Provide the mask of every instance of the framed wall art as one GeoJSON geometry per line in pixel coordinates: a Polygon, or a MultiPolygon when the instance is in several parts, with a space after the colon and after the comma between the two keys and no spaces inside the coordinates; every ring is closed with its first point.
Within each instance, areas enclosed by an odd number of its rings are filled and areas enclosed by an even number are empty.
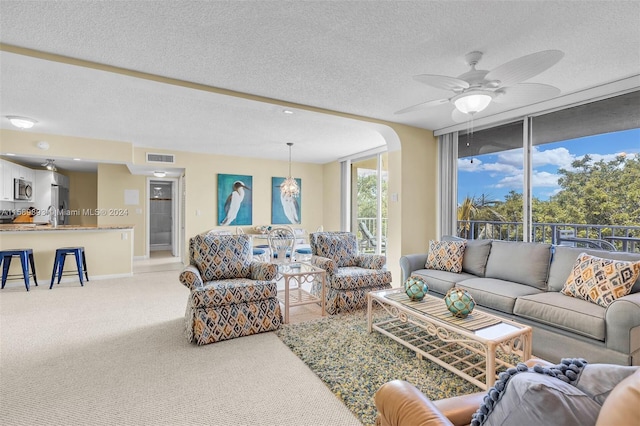
{"type": "Polygon", "coordinates": [[[271,202],[272,206],[272,224],[301,224],[302,187],[300,178],[294,178],[300,189],[300,192],[297,197],[288,196],[281,194],[280,188],[285,179],[284,177],[272,177],[272,197],[271,202]]]}
{"type": "Polygon", "coordinates": [[[253,185],[252,176],[229,174],[218,174],[217,189],[217,200],[218,220],[219,226],[227,226],[252,225],[252,194],[251,189],[253,185]]]}

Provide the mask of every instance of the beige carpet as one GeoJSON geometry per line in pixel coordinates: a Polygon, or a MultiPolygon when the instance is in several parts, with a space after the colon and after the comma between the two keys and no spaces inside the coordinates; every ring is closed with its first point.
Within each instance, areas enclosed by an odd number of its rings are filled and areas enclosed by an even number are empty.
{"type": "Polygon", "coordinates": [[[50,291],[44,281],[28,293],[17,283],[0,290],[0,424],[5,425],[346,425],[361,425],[358,421],[318,378],[272,332],[199,347],[188,344],[183,334],[183,316],[188,290],[178,283],[177,270],[137,274],[131,278],[91,281],[82,288],[77,281],[62,283],[50,291]]]}

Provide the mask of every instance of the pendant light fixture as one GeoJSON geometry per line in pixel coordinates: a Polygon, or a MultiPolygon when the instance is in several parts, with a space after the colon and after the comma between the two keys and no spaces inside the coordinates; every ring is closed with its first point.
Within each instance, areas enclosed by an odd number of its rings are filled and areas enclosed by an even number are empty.
{"type": "Polygon", "coordinates": [[[53,171],[57,171],[57,169],[54,162],[56,161],[53,159],[46,159],[45,163],[42,164],[43,168],[44,166],[46,170],[53,171]]]}
{"type": "Polygon", "coordinates": [[[280,186],[281,191],[281,195],[285,196],[294,197],[298,197],[300,190],[295,179],[291,175],[291,149],[294,144],[290,142],[286,144],[289,146],[289,171],[288,176],[283,182],[280,186]]]}

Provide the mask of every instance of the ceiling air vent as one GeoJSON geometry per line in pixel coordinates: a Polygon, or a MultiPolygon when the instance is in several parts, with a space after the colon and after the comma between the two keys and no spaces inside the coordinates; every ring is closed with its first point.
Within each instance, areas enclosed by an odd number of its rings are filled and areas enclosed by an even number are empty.
{"type": "Polygon", "coordinates": [[[147,158],[147,162],[150,163],[171,163],[171,164],[175,163],[175,155],[171,154],[146,153],[147,158]]]}

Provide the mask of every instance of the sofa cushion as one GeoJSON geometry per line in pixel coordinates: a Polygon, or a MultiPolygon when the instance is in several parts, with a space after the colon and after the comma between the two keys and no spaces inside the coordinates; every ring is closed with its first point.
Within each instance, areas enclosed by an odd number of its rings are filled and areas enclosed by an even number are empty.
{"type": "Polygon", "coordinates": [[[474,299],[477,305],[493,309],[510,314],[513,313],[514,306],[517,298],[528,295],[541,293],[541,291],[531,286],[508,281],[491,278],[472,278],[457,283],[456,287],[467,289],[474,299]]]}
{"type": "Polygon", "coordinates": [[[492,241],[490,240],[468,240],[464,253],[462,267],[462,271],[480,277],[484,277],[487,263],[491,249],[492,241]]]}
{"type": "Polygon", "coordinates": [[[516,315],[583,336],[601,341],[605,341],[605,317],[606,309],[598,305],[579,299],[567,296],[557,292],[546,292],[538,294],[525,296],[518,298],[513,311],[516,315]]]}
{"type": "Polygon", "coordinates": [[[566,295],[579,298],[607,308],[615,299],[628,295],[640,272],[640,262],[629,262],[602,258],[582,253],[578,257],[568,278],[561,292],[566,295]]]}
{"type": "Polygon", "coordinates": [[[433,292],[445,295],[449,289],[453,288],[456,283],[469,279],[474,278],[476,276],[466,273],[456,273],[431,269],[421,269],[419,270],[413,271],[411,275],[414,275],[419,277],[425,281],[429,287],[429,293],[433,292]]]}
{"type": "Polygon", "coordinates": [[[338,267],[357,266],[357,261],[356,257],[358,253],[357,239],[354,233],[317,233],[315,239],[315,245],[316,255],[334,260],[338,267]]]}
{"type": "Polygon", "coordinates": [[[277,297],[277,285],[275,281],[259,281],[243,278],[237,278],[207,282],[202,287],[195,289],[190,292],[191,306],[195,308],[221,306],[232,304],[255,302],[277,297]]]}
{"type": "Polygon", "coordinates": [[[467,241],[437,241],[431,240],[429,244],[428,254],[425,266],[425,268],[458,273],[462,271],[463,258],[467,241]]]}
{"type": "Polygon", "coordinates": [[[333,276],[328,277],[328,286],[333,289],[357,289],[371,287],[378,287],[391,284],[392,280],[391,272],[383,269],[366,269],[358,267],[344,267],[338,269],[333,276]]]}
{"type": "MultiPolygon", "coordinates": [[[[640,253],[613,252],[598,250],[591,250],[587,249],[562,246],[555,246],[550,268],[548,281],[549,289],[553,291],[559,291],[563,288],[568,276],[571,272],[576,260],[581,253],[585,253],[603,258],[626,261],[640,261],[640,253]]],[[[640,291],[640,275],[631,289],[631,294],[640,291]]]]}
{"type": "Polygon", "coordinates": [[[547,282],[551,252],[551,245],[542,243],[509,242],[499,241],[493,241],[487,263],[485,277],[499,279],[529,285],[543,290],[547,288],[547,282]]]}

